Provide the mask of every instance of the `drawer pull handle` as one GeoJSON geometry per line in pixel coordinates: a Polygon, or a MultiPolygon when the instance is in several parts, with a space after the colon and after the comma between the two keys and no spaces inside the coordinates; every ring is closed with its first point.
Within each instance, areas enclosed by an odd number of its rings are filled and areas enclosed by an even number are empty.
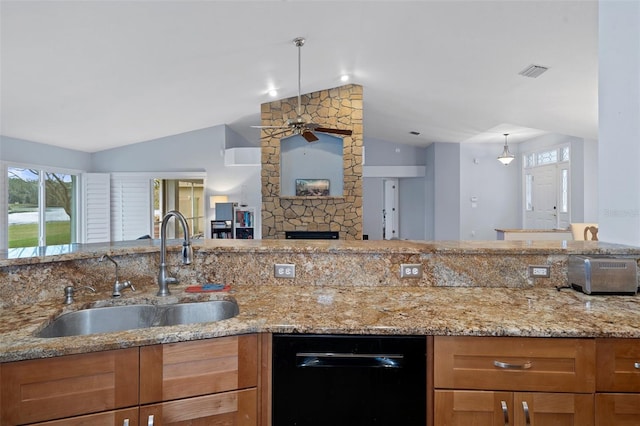
{"type": "Polygon", "coordinates": [[[505,401],[501,401],[501,406],[503,414],[504,422],[504,426],[509,426],[509,422],[508,409],[507,403],[505,401]]]}
{"type": "Polygon", "coordinates": [[[531,368],[533,364],[529,361],[528,361],[523,364],[512,364],[504,362],[496,361],[493,362],[493,363],[495,367],[503,369],[522,370],[526,370],[531,368]]]}
{"type": "Polygon", "coordinates": [[[147,426],[154,426],[154,415],[149,415],[148,417],[148,421],[147,426]]]}
{"type": "Polygon", "coordinates": [[[528,426],[530,426],[531,425],[529,409],[528,405],[526,401],[523,401],[522,404],[525,417],[525,424],[528,426]]]}
{"type": "Polygon", "coordinates": [[[640,362],[635,362],[634,364],[634,368],[636,369],[640,369],[640,362]]]}

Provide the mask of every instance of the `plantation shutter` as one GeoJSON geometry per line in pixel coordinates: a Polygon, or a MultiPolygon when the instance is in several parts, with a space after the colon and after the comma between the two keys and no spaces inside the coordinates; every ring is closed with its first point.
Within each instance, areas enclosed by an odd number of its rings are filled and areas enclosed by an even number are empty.
{"type": "Polygon", "coordinates": [[[124,173],[113,173],[111,177],[111,241],[133,240],[146,235],[152,235],[152,194],[151,179],[145,174],[144,176],[124,173]]]}
{"type": "Polygon", "coordinates": [[[110,215],[111,211],[110,206],[110,174],[106,173],[85,173],[81,175],[82,177],[82,217],[84,218],[82,228],[81,243],[107,242],[110,241],[110,215]]]}

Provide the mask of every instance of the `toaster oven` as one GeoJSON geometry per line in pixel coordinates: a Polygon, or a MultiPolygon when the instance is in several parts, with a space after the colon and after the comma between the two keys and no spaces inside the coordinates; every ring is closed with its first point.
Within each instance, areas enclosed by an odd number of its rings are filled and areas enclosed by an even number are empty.
{"type": "Polygon", "coordinates": [[[575,289],[583,292],[587,294],[622,294],[633,295],[637,293],[638,289],[637,266],[637,260],[628,258],[618,258],[607,256],[598,256],[570,255],[568,263],[568,277],[569,285],[575,289]]]}

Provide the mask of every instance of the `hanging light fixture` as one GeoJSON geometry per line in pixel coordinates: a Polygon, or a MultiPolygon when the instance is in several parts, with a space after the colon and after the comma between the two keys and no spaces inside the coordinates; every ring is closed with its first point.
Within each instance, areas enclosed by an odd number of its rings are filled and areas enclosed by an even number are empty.
{"type": "Polygon", "coordinates": [[[514,160],[515,156],[509,152],[507,141],[507,138],[509,134],[504,134],[505,138],[505,143],[503,152],[497,157],[498,161],[500,161],[504,166],[508,165],[514,160]]]}

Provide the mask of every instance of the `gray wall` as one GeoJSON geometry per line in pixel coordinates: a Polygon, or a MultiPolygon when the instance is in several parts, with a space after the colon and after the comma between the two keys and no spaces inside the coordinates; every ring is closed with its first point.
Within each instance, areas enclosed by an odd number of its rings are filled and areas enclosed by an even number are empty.
{"type": "MultiPolygon", "coordinates": [[[[229,196],[229,201],[239,202],[241,198],[242,186],[246,186],[246,203],[261,209],[261,179],[259,166],[224,166],[225,141],[228,135],[238,135],[225,125],[221,125],[103,151],[93,154],[91,171],[98,172],[166,172],[189,171],[205,171],[207,177],[205,195],[205,201],[211,195],[223,194],[229,196]]],[[[206,201],[204,205],[210,220],[215,214],[206,201]]]]}
{"type": "MultiPolygon", "coordinates": [[[[425,218],[426,194],[424,177],[417,178],[398,178],[399,220],[399,239],[405,239],[422,240],[427,239],[425,218]]],[[[366,137],[364,141],[365,153],[365,166],[424,166],[426,161],[426,148],[394,143],[366,137]]],[[[363,233],[373,240],[382,239],[383,213],[383,177],[364,177],[363,182],[363,233]]],[[[397,176],[386,176],[386,178],[394,178],[397,176]]]]}
{"type": "Polygon", "coordinates": [[[496,240],[496,228],[517,228],[521,226],[519,202],[520,186],[520,156],[516,155],[516,159],[508,166],[502,165],[496,158],[503,148],[503,144],[460,144],[460,231],[459,238],[465,240],[496,240]]]}
{"type": "Polygon", "coordinates": [[[460,144],[450,143],[434,143],[434,153],[433,164],[427,164],[427,168],[434,167],[434,183],[435,185],[433,207],[434,205],[434,240],[459,240],[461,236],[460,233],[460,195],[461,191],[460,160],[460,144]]]}
{"type": "Polygon", "coordinates": [[[296,179],[328,179],[330,183],[329,190],[330,196],[342,197],[344,193],[343,189],[344,177],[343,148],[343,139],[318,133],[319,140],[313,143],[309,143],[301,135],[295,135],[281,139],[281,153],[280,172],[281,176],[280,189],[280,194],[284,196],[296,196],[296,179]]]}
{"type": "Polygon", "coordinates": [[[91,154],[79,151],[61,148],[50,145],[3,136],[0,136],[0,160],[16,163],[21,163],[29,165],[85,171],[90,168],[91,160],[91,154]]]}

